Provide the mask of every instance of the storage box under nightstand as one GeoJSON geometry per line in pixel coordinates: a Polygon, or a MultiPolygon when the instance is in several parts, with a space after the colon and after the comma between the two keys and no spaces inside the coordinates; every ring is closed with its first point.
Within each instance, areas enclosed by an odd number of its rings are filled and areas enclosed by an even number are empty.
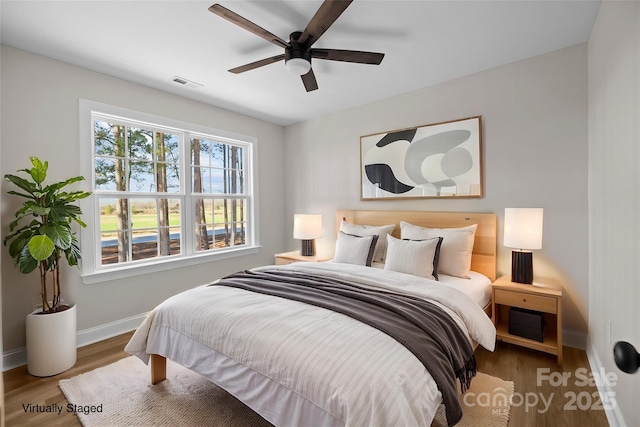
{"type": "Polygon", "coordinates": [[[531,339],[539,342],[543,342],[544,332],[544,320],[543,313],[516,307],[509,307],[509,319],[508,330],[509,334],[531,339]]]}

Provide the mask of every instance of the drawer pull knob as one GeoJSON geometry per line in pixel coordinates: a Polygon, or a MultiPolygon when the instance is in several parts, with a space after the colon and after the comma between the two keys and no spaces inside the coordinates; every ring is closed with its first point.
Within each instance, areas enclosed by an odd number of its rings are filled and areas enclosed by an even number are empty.
{"type": "Polygon", "coordinates": [[[523,298],[523,302],[526,302],[526,298],[523,298]]]}

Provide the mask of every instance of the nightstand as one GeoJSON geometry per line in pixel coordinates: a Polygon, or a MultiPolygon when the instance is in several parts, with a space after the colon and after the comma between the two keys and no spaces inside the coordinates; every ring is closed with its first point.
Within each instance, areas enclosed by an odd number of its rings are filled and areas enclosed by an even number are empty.
{"type": "Polygon", "coordinates": [[[497,340],[518,345],[556,355],[558,365],[562,365],[562,290],[553,288],[511,282],[510,277],[503,276],[494,282],[492,286],[492,319],[497,331],[497,340]],[[544,333],[542,342],[515,335],[509,333],[509,310],[512,306],[543,313],[544,321],[544,333]]]}
{"type": "Polygon", "coordinates": [[[280,253],[275,255],[275,265],[284,265],[299,261],[312,262],[322,262],[331,259],[330,257],[316,255],[314,256],[302,256],[299,251],[291,251],[293,252],[280,253]]]}

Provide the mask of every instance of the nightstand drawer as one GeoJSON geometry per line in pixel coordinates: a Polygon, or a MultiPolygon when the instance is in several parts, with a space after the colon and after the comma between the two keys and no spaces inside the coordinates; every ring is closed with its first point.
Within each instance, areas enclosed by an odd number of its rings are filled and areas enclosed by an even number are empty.
{"type": "Polygon", "coordinates": [[[555,314],[557,313],[557,307],[555,298],[533,295],[517,292],[513,292],[499,289],[495,289],[495,303],[538,311],[555,314]]]}

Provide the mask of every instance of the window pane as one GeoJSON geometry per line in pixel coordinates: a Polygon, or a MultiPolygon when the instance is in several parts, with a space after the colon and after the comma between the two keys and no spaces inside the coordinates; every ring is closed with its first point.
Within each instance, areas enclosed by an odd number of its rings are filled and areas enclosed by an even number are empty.
{"type": "Polygon", "coordinates": [[[181,254],[181,237],[180,228],[170,228],[170,237],[171,241],[170,248],[170,255],[176,255],[181,254]]]}
{"type": "Polygon", "coordinates": [[[170,229],[167,227],[162,227],[159,229],[158,238],[159,238],[158,243],[159,256],[166,256],[170,255],[170,248],[171,244],[170,229]]]}
{"type": "Polygon", "coordinates": [[[239,171],[230,171],[228,180],[229,179],[230,183],[229,185],[228,194],[244,194],[244,186],[243,173],[239,171]]]}
{"type": "Polygon", "coordinates": [[[179,166],[179,140],[178,136],[166,133],[159,132],[155,132],[154,136],[156,143],[156,147],[154,159],[157,162],[156,167],[156,181],[157,187],[156,191],[161,192],[180,192],[179,181],[179,174],[178,170],[179,166]]]}
{"type": "Polygon", "coordinates": [[[165,166],[166,179],[167,185],[166,192],[173,193],[178,193],[182,190],[180,189],[179,170],[179,165],[172,163],[166,163],[165,166]]]}
{"type": "Polygon", "coordinates": [[[211,169],[211,187],[209,193],[212,194],[224,194],[226,193],[225,189],[225,185],[228,185],[228,183],[225,183],[225,175],[223,169],[211,169]]]}
{"type": "Polygon", "coordinates": [[[226,208],[225,199],[215,199],[213,202],[213,218],[212,222],[217,224],[224,223],[227,216],[228,218],[228,211],[226,208]]]}
{"type": "Polygon", "coordinates": [[[228,222],[237,222],[245,220],[246,201],[242,199],[230,199],[226,200],[229,215],[228,222]]]}
{"type": "Polygon", "coordinates": [[[164,162],[168,162],[172,163],[179,164],[180,160],[180,153],[179,136],[177,135],[166,133],[157,133],[156,136],[161,135],[163,136],[162,143],[157,138],[158,142],[157,161],[164,162]],[[164,150],[159,150],[161,146],[164,150]]]}
{"type": "Polygon", "coordinates": [[[155,199],[133,199],[131,203],[132,225],[134,232],[140,233],[148,229],[157,229],[158,225],[158,211],[155,199]]]}
{"type": "Polygon", "coordinates": [[[220,168],[224,167],[224,153],[226,145],[218,142],[211,141],[207,141],[207,149],[208,147],[207,156],[207,165],[220,168]]]}
{"type": "Polygon", "coordinates": [[[113,129],[112,125],[100,120],[94,120],[94,151],[95,155],[115,155],[115,151],[114,147],[115,141],[113,129]]]}
{"type": "Polygon", "coordinates": [[[180,207],[180,199],[168,199],[169,211],[169,226],[181,226],[180,207]]]}
{"type": "Polygon", "coordinates": [[[205,225],[196,225],[195,229],[194,248],[197,251],[203,251],[211,249],[212,237],[212,227],[205,225]]]}
{"type": "Polygon", "coordinates": [[[125,191],[126,188],[124,178],[124,160],[120,159],[102,158],[95,158],[95,190],[117,191],[125,191]]]}
{"type": "Polygon", "coordinates": [[[191,152],[190,163],[192,165],[202,165],[204,160],[208,157],[207,152],[207,141],[197,138],[192,138],[190,144],[190,154],[191,152]]]}
{"type": "Polygon", "coordinates": [[[246,223],[245,219],[246,203],[244,200],[230,199],[220,199],[215,201],[215,213],[214,218],[215,230],[215,247],[229,247],[246,243],[246,223]]]}
{"type": "Polygon", "coordinates": [[[229,230],[222,224],[216,224],[214,227],[214,248],[218,249],[223,248],[230,246],[229,243],[229,230]]]}
{"type": "Polygon", "coordinates": [[[117,231],[118,227],[118,217],[116,214],[117,203],[118,203],[117,199],[100,199],[100,230],[102,233],[107,232],[113,232],[117,231]]]}
{"type": "Polygon", "coordinates": [[[152,160],[153,144],[152,133],[151,131],[139,128],[128,128],[128,137],[129,153],[128,157],[138,159],[150,161],[152,160]]]}
{"type": "Polygon", "coordinates": [[[96,120],[94,123],[94,154],[96,155],[125,157],[124,156],[126,149],[125,132],[125,126],[109,123],[104,121],[96,120]]]}
{"type": "Polygon", "coordinates": [[[138,260],[158,257],[158,235],[157,231],[149,231],[144,234],[134,234],[132,245],[133,260],[138,260]]]}
{"type": "Polygon", "coordinates": [[[212,224],[212,200],[198,198],[194,200],[194,223],[197,225],[208,224],[212,224]]]}
{"type": "Polygon", "coordinates": [[[159,191],[156,186],[155,177],[154,165],[152,162],[138,161],[131,161],[130,166],[129,181],[130,179],[129,191],[138,192],[152,192],[159,191]]]}
{"type": "Polygon", "coordinates": [[[179,247],[179,235],[174,236],[170,236],[171,232],[169,228],[172,222],[179,224],[179,201],[164,198],[157,200],[157,207],[159,228],[159,243],[158,247],[160,256],[166,256],[171,254],[171,248],[174,239],[176,239],[179,247]]]}
{"type": "Polygon", "coordinates": [[[122,199],[106,198],[100,200],[100,236],[101,240],[100,244],[102,257],[102,264],[109,264],[129,261],[130,240],[129,199],[122,199]]]}
{"type": "Polygon", "coordinates": [[[108,233],[101,233],[101,264],[104,265],[126,262],[130,261],[129,250],[128,246],[129,240],[129,231],[120,231],[122,232],[108,233]]]}
{"type": "Polygon", "coordinates": [[[99,120],[94,120],[94,154],[100,156],[113,156],[124,157],[126,150],[126,143],[125,134],[126,128],[124,125],[114,124],[99,120]]]}
{"type": "Polygon", "coordinates": [[[237,222],[235,223],[236,227],[236,236],[235,245],[242,245],[246,243],[246,223],[244,222],[237,222]]]}
{"type": "MultiPolygon", "coordinates": [[[[211,194],[214,190],[211,183],[212,179],[211,173],[211,169],[203,166],[200,166],[200,189],[199,193],[211,194]]],[[[194,177],[194,185],[195,183],[195,175],[194,177]]]]}
{"type": "Polygon", "coordinates": [[[195,226],[194,247],[195,251],[201,251],[210,249],[211,238],[212,234],[212,200],[199,198],[194,200],[194,222],[195,226]]]}
{"type": "Polygon", "coordinates": [[[192,192],[195,193],[203,193],[204,191],[204,185],[202,173],[203,172],[203,168],[199,167],[195,166],[197,167],[193,167],[192,178],[192,192]]]}
{"type": "Polygon", "coordinates": [[[237,169],[241,169],[243,168],[244,160],[244,151],[242,147],[237,146],[233,146],[231,150],[231,162],[229,165],[230,168],[237,169]]]}
{"type": "Polygon", "coordinates": [[[101,209],[100,216],[100,232],[114,232],[118,230],[127,230],[130,228],[129,215],[129,200],[125,198],[118,199],[104,198],[105,199],[100,198],[100,205],[101,209]]]}

